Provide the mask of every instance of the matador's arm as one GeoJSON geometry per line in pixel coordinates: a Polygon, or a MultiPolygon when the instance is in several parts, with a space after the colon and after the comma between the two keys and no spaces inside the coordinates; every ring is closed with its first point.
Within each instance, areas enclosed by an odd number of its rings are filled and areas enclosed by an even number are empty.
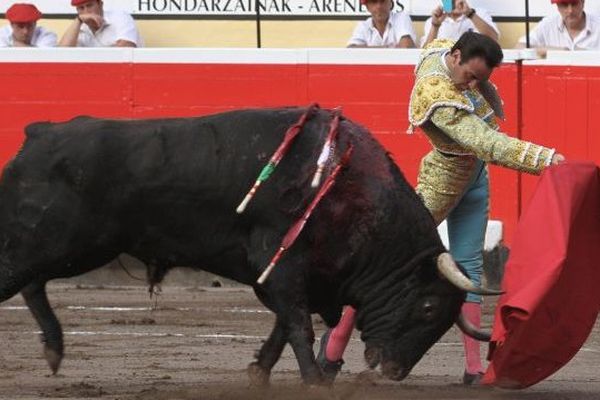
{"type": "Polygon", "coordinates": [[[481,159],[487,162],[504,166],[509,168],[534,174],[540,174],[545,167],[551,164],[555,150],[514,138],[508,136],[491,128],[477,116],[454,107],[438,107],[431,115],[430,121],[460,145],[481,159]]]}

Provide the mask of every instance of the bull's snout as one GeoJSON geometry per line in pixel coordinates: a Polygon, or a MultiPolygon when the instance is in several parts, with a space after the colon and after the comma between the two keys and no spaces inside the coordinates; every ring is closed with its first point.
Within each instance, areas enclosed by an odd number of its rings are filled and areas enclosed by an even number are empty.
{"type": "Polygon", "coordinates": [[[386,378],[397,381],[403,380],[409,374],[410,370],[409,368],[403,368],[395,362],[391,361],[384,361],[381,366],[382,373],[386,378]]]}
{"type": "Polygon", "coordinates": [[[378,345],[367,343],[364,354],[366,363],[371,370],[374,370],[379,364],[381,367],[381,373],[385,378],[398,381],[403,380],[411,371],[412,367],[407,367],[396,360],[385,357],[383,349],[378,345]]]}

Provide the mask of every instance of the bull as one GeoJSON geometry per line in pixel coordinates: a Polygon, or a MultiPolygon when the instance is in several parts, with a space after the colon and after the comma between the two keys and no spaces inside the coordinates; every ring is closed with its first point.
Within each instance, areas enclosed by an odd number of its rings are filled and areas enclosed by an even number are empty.
{"type": "MultiPolygon", "coordinates": [[[[331,119],[331,111],[316,109],[271,177],[240,216],[234,210],[275,148],[281,143],[285,131],[307,110],[297,108],[234,111],[205,117],[145,120],[114,120],[80,117],[64,123],[33,123],[26,128],[26,141],[16,156],[6,165],[0,180],[0,303],[20,292],[43,333],[45,357],[54,373],[58,369],[64,353],[61,327],[48,301],[45,286],[49,280],[75,276],[102,266],[126,252],[147,264],[155,283],[175,265],[208,271],[252,287],[260,301],[277,315],[275,325],[248,370],[253,382],[266,383],[287,342],[292,346],[304,382],[323,383],[323,375],[314,358],[311,313],[318,313],[329,326],[337,325],[343,305],[351,304],[357,309],[357,326],[366,345],[365,358],[371,368],[380,364],[385,377],[402,380],[424,354],[457,320],[474,335],[481,335],[463,322],[459,314],[467,290],[489,293],[473,286],[447,253],[438,235],[434,221],[389,155],[367,130],[342,116],[334,161],[350,146],[354,151],[329,194],[319,203],[298,238],[263,284],[256,280],[279,247],[283,234],[300,218],[317,191],[310,184],[331,119]]],[[[335,162],[326,166],[325,174],[330,174],[335,162]]]]}

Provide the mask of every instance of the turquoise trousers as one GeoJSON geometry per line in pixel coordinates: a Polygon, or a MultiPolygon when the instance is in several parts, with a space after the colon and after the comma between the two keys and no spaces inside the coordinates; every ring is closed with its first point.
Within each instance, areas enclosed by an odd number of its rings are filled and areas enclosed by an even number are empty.
{"type": "MultiPolygon", "coordinates": [[[[489,199],[489,182],[487,169],[484,162],[479,159],[473,175],[464,193],[457,204],[448,215],[447,222],[450,252],[455,261],[465,269],[470,278],[476,285],[481,286],[481,277],[483,270],[483,249],[488,219],[489,199]]],[[[465,301],[477,303],[481,303],[481,296],[469,292],[465,301]]]]}

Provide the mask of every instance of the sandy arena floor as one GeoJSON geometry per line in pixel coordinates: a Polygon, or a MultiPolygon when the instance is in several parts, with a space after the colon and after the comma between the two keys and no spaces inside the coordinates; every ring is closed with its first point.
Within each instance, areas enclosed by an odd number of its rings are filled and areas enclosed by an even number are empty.
{"type": "MultiPolygon", "coordinates": [[[[398,383],[381,380],[366,379],[359,373],[365,369],[362,357],[363,347],[356,333],[346,355],[346,364],[333,389],[307,388],[301,384],[296,362],[289,347],[275,368],[270,389],[250,388],[245,368],[271,329],[273,317],[255,298],[251,290],[243,288],[189,288],[165,287],[156,305],[143,287],[90,287],[59,284],[49,286],[50,297],[65,331],[66,356],[58,376],[51,376],[42,356],[37,327],[19,296],[0,305],[0,399],[117,399],[121,400],[216,399],[498,399],[551,400],[580,399],[600,399],[600,328],[598,324],[585,346],[567,366],[544,382],[524,391],[510,391],[486,388],[466,388],[459,384],[462,374],[462,349],[457,331],[454,327],[421,361],[406,380],[398,383]]],[[[315,319],[315,329],[319,338],[325,327],[321,321],[315,319]]],[[[488,305],[485,320],[490,323],[492,308],[488,305]]]]}

